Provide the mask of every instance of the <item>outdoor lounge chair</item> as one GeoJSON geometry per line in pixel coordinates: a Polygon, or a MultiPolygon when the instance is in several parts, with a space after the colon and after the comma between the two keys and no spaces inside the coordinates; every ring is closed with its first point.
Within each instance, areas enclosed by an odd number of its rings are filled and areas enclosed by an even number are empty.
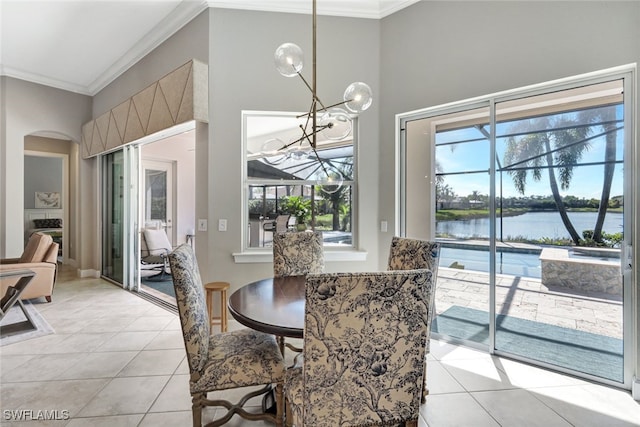
{"type": "Polygon", "coordinates": [[[151,276],[146,277],[147,280],[157,280],[161,281],[167,279],[170,271],[168,256],[173,250],[173,248],[164,229],[154,229],[148,228],[143,230],[141,238],[141,269],[146,270],[154,270],[158,272],[151,276]]]}

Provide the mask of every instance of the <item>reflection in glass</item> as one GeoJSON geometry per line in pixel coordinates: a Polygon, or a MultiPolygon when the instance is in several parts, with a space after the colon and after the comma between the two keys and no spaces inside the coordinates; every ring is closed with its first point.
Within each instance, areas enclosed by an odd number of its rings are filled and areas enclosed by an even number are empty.
{"type": "MultiPolygon", "coordinates": [[[[292,215],[288,226],[293,230],[302,218],[296,218],[294,213],[286,211],[287,199],[300,196],[302,203],[309,205],[308,217],[303,220],[309,229],[322,230],[326,246],[353,246],[351,215],[353,206],[352,191],[355,183],[354,168],[354,128],[349,130],[348,138],[330,139],[321,132],[317,141],[317,148],[314,153],[306,139],[300,140],[301,126],[308,126],[306,117],[296,117],[296,113],[245,113],[243,117],[244,127],[246,167],[246,203],[248,216],[246,248],[270,247],[273,232],[267,223],[272,222],[280,215],[292,215]]],[[[328,117],[337,123],[330,130],[346,133],[343,126],[355,125],[344,110],[336,110],[328,117]]]]}
{"type": "Polygon", "coordinates": [[[123,258],[124,244],[123,238],[124,232],[123,226],[124,206],[123,202],[124,192],[124,152],[120,150],[103,156],[102,165],[102,201],[103,205],[102,220],[102,239],[103,243],[102,254],[102,274],[107,277],[119,283],[123,283],[124,277],[124,262],[123,258]]]}

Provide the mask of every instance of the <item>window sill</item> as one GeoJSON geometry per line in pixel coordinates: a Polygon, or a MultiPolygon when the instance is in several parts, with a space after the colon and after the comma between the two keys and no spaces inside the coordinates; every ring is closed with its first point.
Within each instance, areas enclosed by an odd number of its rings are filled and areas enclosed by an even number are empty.
{"type": "MultiPolygon", "coordinates": [[[[324,258],[325,262],[337,262],[342,261],[346,262],[361,261],[366,261],[368,252],[364,251],[350,250],[324,250],[324,258]]],[[[232,254],[234,258],[234,262],[238,264],[243,263],[273,263],[273,254],[269,251],[245,251],[247,252],[234,253],[232,254]]]]}

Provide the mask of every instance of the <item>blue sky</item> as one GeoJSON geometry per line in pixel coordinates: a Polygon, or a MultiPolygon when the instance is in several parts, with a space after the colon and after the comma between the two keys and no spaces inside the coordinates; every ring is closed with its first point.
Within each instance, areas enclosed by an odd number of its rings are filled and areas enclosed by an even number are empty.
{"type": "MultiPolygon", "coordinates": [[[[489,140],[483,140],[437,147],[436,152],[436,160],[441,167],[443,172],[454,172],[476,170],[487,170],[489,166],[489,140]]],[[[588,199],[595,198],[599,200],[603,181],[603,166],[584,166],[575,168],[569,190],[561,190],[561,196],[570,195],[588,199]]],[[[488,173],[452,175],[446,176],[444,182],[452,188],[458,196],[466,196],[477,190],[481,194],[489,195],[489,177],[488,173]]],[[[536,182],[530,173],[527,179],[525,196],[535,195],[546,196],[551,194],[547,176],[547,171],[545,168],[541,181],[536,182]]],[[[605,140],[603,136],[590,141],[591,148],[582,156],[581,163],[600,162],[604,161],[605,140]]],[[[482,136],[476,129],[468,129],[437,134],[437,142],[476,138],[482,136]]],[[[623,164],[616,164],[611,196],[623,195],[623,164]]],[[[510,175],[505,173],[502,180],[502,191],[504,197],[521,196],[516,190],[510,175]]],[[[623,131],[617,131],[617,160],[623,160],[623,131]]],[[[504,143],[499,138],[497,144],[498,157],[503,163],[504,143]]],[[[620,105],[617,109],[618,117],[622,117],[622,109],[620,105]]],[[[601,132],[599,127],[593,134],[601,132]]],[[[499,195],[499,186],[495,193],[499,195]]]]}

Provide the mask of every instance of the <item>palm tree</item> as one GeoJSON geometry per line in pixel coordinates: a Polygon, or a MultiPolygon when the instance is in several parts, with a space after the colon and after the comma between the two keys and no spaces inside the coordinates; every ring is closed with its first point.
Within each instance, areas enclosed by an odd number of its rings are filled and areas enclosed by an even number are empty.
{"type": "Polygon", "coordinates": [[[558,187],[558,180],[561,189],[565,190],[569,187],[573,173],[573,167],[582,156],[590,147],[586,137],[590,131],[588,127],[577,125],[576,121],[563,116],[558,116],[554,118],[545,116],[518,122],[507,141],[507,147],[504,159],[504,168],[511,176],[517,191],[521,194],[525,193],[527,178],[530,171],[535,181],[541,181],[543,169],[547,169],[549,181],[553,197],[562,221],[575,245],[579,244],[581,238],[569,218],[558,187]],[[558,177],[555,176],[558,169],[558,177]]]}
{"type": "MultiPolygon", "coordinates": [[[[332,222],[332,230],[335,231],[341,229],[340,221],[341,207],[343,205],[349,200],[351,187],[343,185],[337,191],[329,193],[324,193],[323,197],[331,202],[332,222]]],[[[330,164],[336,168],[345,180],[352,180],[353,165],[350,163],[335,162],[330,164]]]]}
{"type": "Polygon", "coordinates": [[[615,106],[609,106],[600,108],[582,111],[578,116],[581,122],[590,123],[601,123],[605,136],[605,148],[604,171],[603,187],[600,200],[596,222],[594,229],[593,240],[596,242],[602,242],[602,230],[609,202],[615,168],[616,154],[617,131],[615,106]]]}

